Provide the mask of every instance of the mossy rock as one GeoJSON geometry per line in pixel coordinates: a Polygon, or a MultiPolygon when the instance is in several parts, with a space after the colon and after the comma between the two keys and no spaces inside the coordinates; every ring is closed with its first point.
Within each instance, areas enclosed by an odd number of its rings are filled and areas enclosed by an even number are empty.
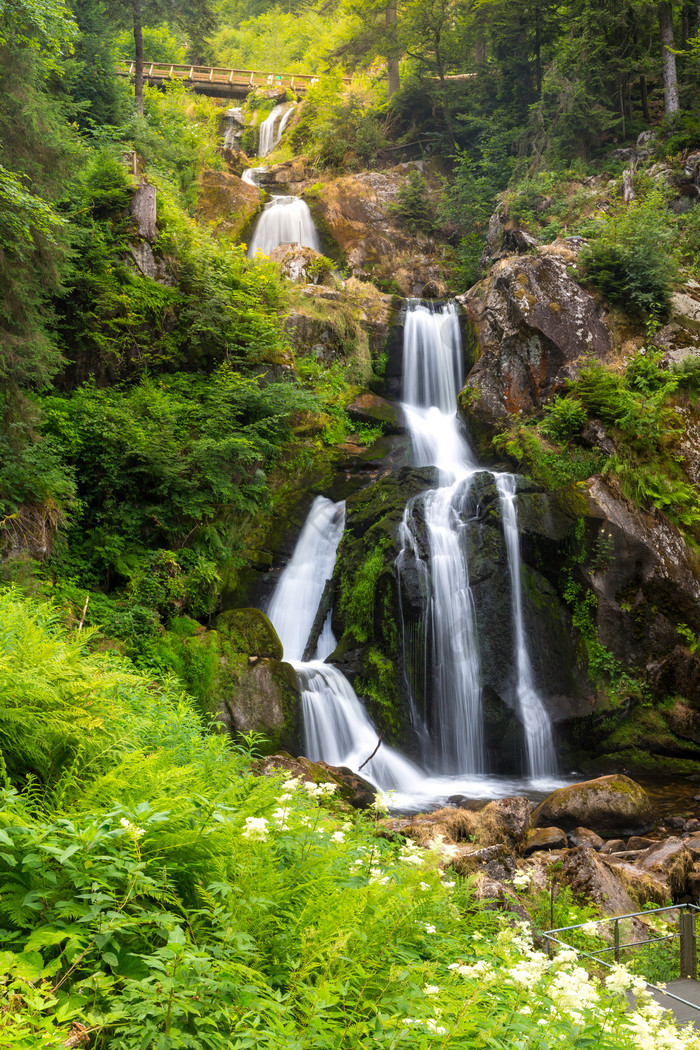
{"type": "Polygon", "coordinates": [[[566,831],[583,825],[606,837],[625,836],[646,831],[653,825],[653,819],[650,800],[642,787],[626,776],[614,774],[560,788],[543,801],[532,814],[533,827],[557,826],[566,831]]]}
{"type": "Polygon", "coordinates": [[[281,660],[283,656],[283,646],[271,622],[263,612],[254,608],[228,610],[217,617],[215,624],[217,631],[226,638],[235,650],[248,655],[281,660]]]}

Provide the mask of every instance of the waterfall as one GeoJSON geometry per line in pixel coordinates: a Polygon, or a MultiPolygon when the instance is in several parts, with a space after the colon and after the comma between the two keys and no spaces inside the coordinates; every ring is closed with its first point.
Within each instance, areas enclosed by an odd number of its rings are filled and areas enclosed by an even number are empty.
{"type": "MultiPolygon", "coordinates": [[[[392,792],[392,808],[411,810],[443,801],[457,790],[478,798],[505,795],[523,789],[517,781],[485,776],[478,623],[469,580],[466,531],[475,513],[472,481],[479,469],[458,415],[457,396],[464,378],[458,313],[455,304],[427,304],[413,299],[408,303],[404,340],[404,410],[417,464],[438,467],[440,485],[408,501],[400,528],[401,551],[397,559],[407,680],[419,680],[427,700],[422,714],[411,696],[413,721],[422,750],[423,769],[384,743],[376,750],[379,734],[354,690],[338,668],[324,662],[336,646],[328,616],[317,645],[315,660],[302,661],[327,584],[333,573],[345,516],[344,505],[319,496],[314,502],[290,560],[279,579],[267,612],[282,642],[285,657],[295,669],[302,696],[305,751],[309,758],[352,768],[385,792],[392,792]],[[419,623],[405,621],[401,596],[409,570],[417,573],[419,593],[425,591],[423,614],[419,623]]],[[[514,475],[491,472],[498,491],[511,587],[511,607],[518,713],[525,732],[529,777],[539,782],[556,769],[550,721],[536,689],[526,643],[521,582],[521,566],[514,475]]]]}
{"type": "Polygon", "coordinates": [[[511,596],[515,646],[518,708],[525,732],[529,772],[531,778],[541,778],[556,772],[556,760],[550,720],[534,685],[531,664],[526,644],[522,600],[520,544],[516,508],[516,478],[510,474],[496,474],[495,478],[499,495],[511,584],[511,596]]]}
{"type": "Polygon", "coordinates": [[[248,248],[248,257],[252,258],[257,250],[268,256],[277,246],[285,244],[297,244],[320,251],[320,242],[308,205],[300,198],[292,196],[274,196],[264,209],[259,218],[248,248]]]}
{"type": "Polygon", "coordinates": [[[258,178],[259,174],[265,173],[268,169],[266,166],[258,166],[260,167],[248,168],[243,171],[241,176],[241,180],[246,183],[255,186],[259,186],[258,178]]]}
{"type": "Polygon", "coordinates": [[[276,127],[287,107],[287,103],[276,105],[265,119],[260,126],[259,133],[258,156],[261,157],[267,156],[277,144],[281,135],[281,131],[277,136],[275,133],[276,127]]]}
{"type": "MultiPolygon", "coordinates": [[[[314,621],[326,582],[333,575],[338,545],[343,533],[345,517],[345,503],[336,504],[322,496],[317,496],[312,506],[295,548],[292,558],[281,575],[268,609],[268,615],[280,638],[286,659],[301,661],[314,621]]],[[[324,656],[332,652],[333,645],[324,656]]]]}
{"type": "Polygon", "coordinates": [[[428,555],[425,567],[430,584],[430,594],[425,611],[431,643],[431,691],[430,746],[426,757],[442,773],[482,773],[484,766],[479,653],[476,621],[463,540],[464,519],[471,479],[477,466],[462,430],[458,415],[457,396],[464,378],[458,313],[454,303],[435,305],[409,300],[404,331],[404,411],[414,451],[416,465],[436,465],[440,470],[443,485],[411,501],[405,510],[400,532],[402,549],[396,564],[400,575],[410,554],[412,562],[422,564],[418,540],[422,522],[427,536],[428,555]]]}
{"type": "MultiPolygon", "coordinates": [[[[306,755],[313,760],[323,759],[331,764],[347,766],[357,771],[377,747],[379,735],[350,684],[338,669],[321,661],[336,647],[329,621],[325,625],[318,646],[315,660],[304,663],[302,658],[326,584],[334,570],[337,550],[344,528],[345,506],[320,496],[314,501],[291,558],[281,575],[268,607],[268,615],[283,645],[285,659],[295,668],[301,691],[306,755]]],[[[382,744],[374,758],[364,766],[361,774],[385,791],[398,789],[410,793],[422,778],[422,771],[391,748],[382,744]]]]}

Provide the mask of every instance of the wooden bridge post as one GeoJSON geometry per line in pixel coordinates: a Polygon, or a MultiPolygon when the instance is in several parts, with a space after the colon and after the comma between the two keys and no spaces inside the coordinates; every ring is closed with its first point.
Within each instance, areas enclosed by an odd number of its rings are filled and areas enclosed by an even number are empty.
{"type": "Polygon", "coordinates": [[[682,910],[679,917],[680,935],[680,977],[697,980],[697,948],[695,914],[688,910],[682,910]]]}

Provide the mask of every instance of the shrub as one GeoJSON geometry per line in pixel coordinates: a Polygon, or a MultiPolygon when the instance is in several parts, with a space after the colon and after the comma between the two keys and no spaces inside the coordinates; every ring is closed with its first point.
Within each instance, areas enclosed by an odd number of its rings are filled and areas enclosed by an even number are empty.
{"type": "Polygon", "coordinates": [[[610,302],[619,304],[631,313],[644,316],[649,315],[664,319],[669,313],[673,280],[678,270],[673,250],[674,229],[670,221],[666,201],[661,191],[655,191],[643,200],[636,200],[607,219],[593,241],[581,254],[584,276],[604,293],[610,302]]]}
{"type": "Polygon", "coordinates": [[[557,396],[553,402],[545,407],[546,417],[543,429],[545,433],[557,438],[566,439],[580,432],[587,419],[587,413],[580,400],[574,397],[565,397],[557,396]]]}
{"type": "Polygon", "coordinates": [[[428,194],[428,187],[425,177],[414,169],[402,184],[389,208],[390,213],[394,215],[411,231],[428,231],[432,228],[433,220],[433,210],[428,194]]]}

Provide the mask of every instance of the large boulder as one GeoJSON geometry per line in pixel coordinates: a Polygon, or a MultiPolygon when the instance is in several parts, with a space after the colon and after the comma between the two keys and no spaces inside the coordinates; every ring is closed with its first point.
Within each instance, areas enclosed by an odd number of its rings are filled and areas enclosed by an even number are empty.
{"type": "Polygon", "coordinates": [[[534,255],[510,257],[496,263],[488,277],[459,298],[473,326],[479,359],[467,378],[469,413],[471,420],[491,434],[510,414],[528,414],[538,410],[555,393],[564,389],[567,380],[573,378],[581,359],[606,356],[611,347],[611,337],[596,300],[569,275],[568,267],[577,257],[563,246],[550,246],[534,255]]]}
{"type": "Polygon", "coordinates": [[[599,854],[590,848],[582,846],[566,852],[558,878],[565,885],[569,886],[577,900],[595,903],[605,915],[629,914],[637,910],[636,902],[624,888],[614,871],[599,854]]]}
{"type": "Polygon", "coordinates": [[[297,748],[301,718],[301,698],[294,669],[288,664],[277,660],[262,659],[253,664],[239,662],[229,655],[221,655],[217,675],[212,688],[212,697],[219,710],[215,712],[231,734],[261,733],[272,747],[288,747],[297,748]]]}
{"type": "Polygon", "coordinates": [[[216,619],[215,626],[221,635],[225,636],[237,651],[246,655],[272,658],[280,661],[283,656],[282,644],[271,622],[263,612],[255,608],[229,610],[222,613],[216,619]]]}
{"type": "Polygon", "coordinates": [[[257,761],[252,768],[257,775],[276,775],[282,770],[306,783],[320,784],[330,783],[335,785],[336,791],[332,797],[336,797],[356,809],[366,809],[372,806],[376,797],[376,790],[373,785],[349,768],[332,766],[322,761],[314,762],[304,756],[295,759],[288,752],[282,751],[257,761]]]}
{"type": "Polygon", "coordinates": [[[572,830],[581,825],[592,828],[602,835],[628,835],[648,830],[654,823],[649,799],[643,788],[624,775],[609,775],[592,780],[567,786],[559,789],[545,799],[534,811],[532,821],[534,827],[558,826],[565,830],[572,830]]]}
{"type": "Polygon", "coordinates": [[[258,187],[245,182],[236,175],[220,171],[204,171],[200,177],[197,215],[203,222],[213,224],[217,232],[234,238],[239,236],[248,222],[260,207],[261,195],[258,187]]]}
{"type": "Polygon", "coordinates": [[[693,857],[684,840],[672,835],[648,847],[634,862],[634,868],[651,875],[666,884],[668,894],[676,900],[688,891],[688,877],[693,869],[693,857]]]}

